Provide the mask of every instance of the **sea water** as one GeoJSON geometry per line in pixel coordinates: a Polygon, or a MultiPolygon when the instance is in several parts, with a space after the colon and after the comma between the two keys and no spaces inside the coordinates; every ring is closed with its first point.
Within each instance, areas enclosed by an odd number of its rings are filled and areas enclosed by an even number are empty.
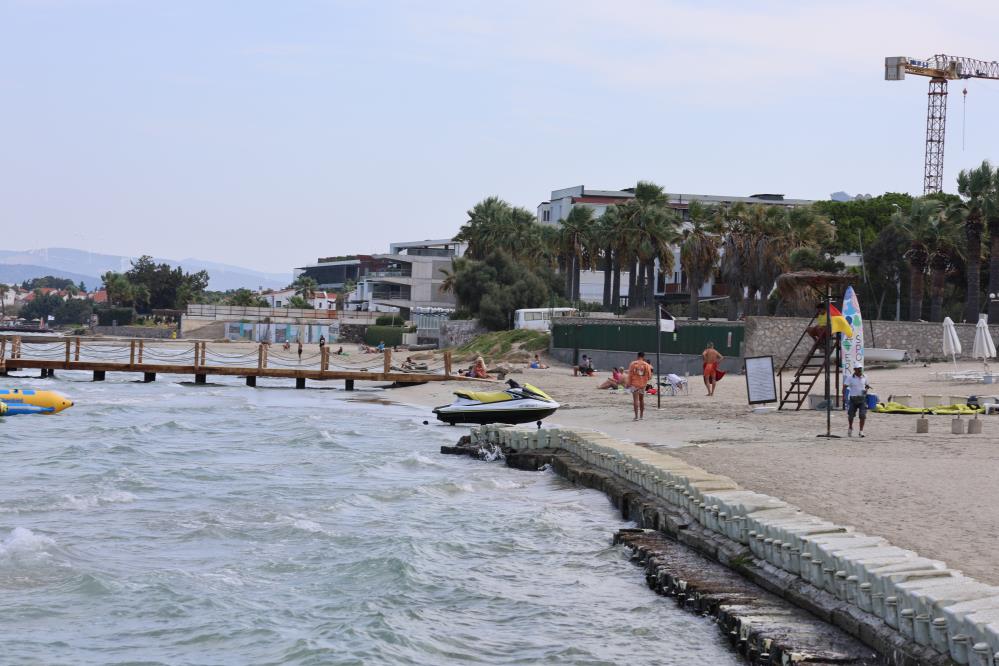
{"type": "Polygon", "coordinates": [[[76,406],[56,416],[19,416],[0,419],[0,663],[81,664],[138,663],[189,664],[737,664],[711,620],[688,614],[646,588],[642,570],[628,561],[627,550],[609,544],[614,531],[626,525],[601,493],[572,486],[550,472],[529,472],[438,453],[441,444],[453,444],[466,429],[424,423],[429,410],[392,404],[393,393],[289,388],[287,380],[252,390],[236,382],[196,387],[162,375],[155,384],[133,383],[124,376],[93,384],[84,373],[61,372],[55,380],[0,378],[0,386],[56,389],[75,399],[76,406]]]}

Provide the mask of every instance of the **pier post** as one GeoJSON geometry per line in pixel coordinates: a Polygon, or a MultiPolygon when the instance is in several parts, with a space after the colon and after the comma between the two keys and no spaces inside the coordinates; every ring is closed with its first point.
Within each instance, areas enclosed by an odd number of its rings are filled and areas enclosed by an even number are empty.
{"type": "Polygon", "coordinates": [[[143,378],[144,383],[148,383],[155,382],[156,378],[156,372],[145,372],[143,378]]]}
{"type": "Polygon", "coordinates": [[[76,336],[75,340],[74,361],[79,362],[80,358],[80,338],[76,336]]]}
{"type": "MultiPolygon", "coordinates": [[[[260,343],[258,347],[258,360],[257,365],[258,369],[262,369],[264,365],[264,344],[260,343]]],[[[249,376],[247,379],[249,380],[249,376]]]]}
{"type": "Polygon", "coordinates": [[[199,347],[200,343],[196,341],[194,343],[194,358],[193,365],[196,370],[199,364],[199,347]]]}
{"type": "Polygon", "coordinates": [[[391,370],[391,349],[386,348],[384,352],[383,373],[388,374],[391,370]]]}
{"type": "Polygon", "coordinates": [[[66,339],[65,344],[65,362],[68,363],[70,362],[71,354],[71,341],[68,339],[66,339]]]}
{"type": "Polygon", "coordinates": [[[40,378],[44,379],[48,377],[48,369],[44,368],[40,368],[40,378]]]}
{"type": "Polygon", "coordinates": [[[93,373],[93,382],[100,382],[105,381],[106,372],[102,370],[94,370],[93,373]]]}
{"type": "Polygon", "coordinates": [[[133,366],[135,362],[136,344],[135,338],[130,341],[130,347],[129,366],[133,366]]]}
{"type": "Polygon", "coordinates": [[[445,376],[450,376],[452,371],[452,356],[450,350],[445,350],[444,355],[444,370],[445,376]]]}
{"type": "Polygon", "coordinates": [[[47,376],[50,378],[54,378],[55,376],[55,369],[53,368],[49,368],[47,372],[47,376]]]}
{"type": "Polygon", "coordinates": [[[139,365],[143,364],[144,340],[140,339],[138,346],[138,363],[139,365]]]}
{"type": "Polygon", "coordinates": [[[251,387],[256,387],[256,383],[257,377],[252,375],[248,375],[245,379],[246,379],[246,386],[251,387]]]}
{"type": "Polygon", "coordinates": [[[296,389],[305,389],[306,387],[306,379],[303,377],[297,377],[296,380],[296,389]]]}
{"type": "Polygon", "coordinates": [[[200,365],[203,366],[206,364],[205,355],[206,357],[206,342],[201,342],[201,354],[200,365]]]}
{"type": "Polygon", "coordinates": [[[206,384],[207,379],[206,381],[207,375],[205,374],[195,374],[195,384],[206,384]]]}
{"type": "Polygon", "coordinates": [[[348,391],[353,391],[354,389],[354,380],[352,379],[346,379],[345,382],[345,390],[348,391]]]}

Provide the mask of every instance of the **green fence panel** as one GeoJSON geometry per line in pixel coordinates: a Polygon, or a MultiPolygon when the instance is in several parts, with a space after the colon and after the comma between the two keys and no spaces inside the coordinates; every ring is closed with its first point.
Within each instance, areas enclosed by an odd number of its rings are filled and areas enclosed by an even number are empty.
{"type": "MultiPolygon", "coordinates": [[[[553,347],[571,349],[585,349],[634,352],[643,351],[650,353],[656,350],[656,325],[602,324],[569,324],[555,323],[552,328],[553,347]]],[[[660,333],[660,348],[663,354],[700,354],[710,340],[723,355],[740,357],[744,334],[744,327],[740,325],[727,326],[723,325],[716,326],[680,325],[674,333],[660,333]]]]}

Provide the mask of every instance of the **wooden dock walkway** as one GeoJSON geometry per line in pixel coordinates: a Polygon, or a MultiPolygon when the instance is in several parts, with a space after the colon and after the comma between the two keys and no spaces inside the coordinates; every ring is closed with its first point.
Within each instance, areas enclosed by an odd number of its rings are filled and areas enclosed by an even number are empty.
{"type": "Polygon", "coordinates": [[[0,339],[0,376],[18,370],[39,369],[42,377],[54,376],[55,370],[92,371],[94,381],[104,381],[108,372],[141,373],[145,382],[155,381],[158,374],[192,375],[195,383],[205,384],[209,375],[245,377],[247,386],[255,386],[258,378],[295,378],[296,388],[304,389],[306,380],[328,381],[343,380],[346,390],[353,390],[355,381],[368,381],[398,383],[420,383],[464,379],[451,373],[451,352],[445,352],[443,364],[420,371],[404,371],[393,364],[393,352],[344,356],[331,353],[329,344],[320,351],[300,357],[295,350],[272,350],[273,345],[259,344],[251,351],[245,351],[247,343],[212,343],[200,341],[131,339],[123,340],[101,340],[76,337],[60,339],[15,336],[0,339]]]}

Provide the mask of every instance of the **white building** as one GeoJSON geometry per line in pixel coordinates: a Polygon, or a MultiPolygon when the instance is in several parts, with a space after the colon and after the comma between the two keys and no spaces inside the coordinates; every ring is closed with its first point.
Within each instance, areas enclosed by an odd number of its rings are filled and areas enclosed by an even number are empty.
{"type": "MultiPolygon", "coordinates": [[[[619,190],[591,190],[582,185],[552,191],[549,200],[541,202],[537,208],[538,223],[554,225],[565,219],[575,206],[585,206],[593,209],[595,218],[601,217],[609,206],[625,203],[635,197],[634,188],[619,190]]],[[[811,205],[813,200],[785,198],[783,194],[756,194],[749,196],[736,196],[689,194],[668,194],[669,203],[681,216],[684,221],[689,219],[689,205],[695,201],[708,205],[758,204],[791,207],[811,205]]],[[[682,269],[679,248],[674,248],[674,269],[671,274],[663,274],[656,263],[656,294],[682,294],[686,288],[686,279],[682,269]]],[[[596,302],[602,301],[603,287],[603,271],[584,271],[580,281],[580,300],[596,302]]],[[[712,276],[699,290],[699,295],[703,298],[727,296],[727,289],[712,276]]],[[[627,273],[621,273],[622,295],[626,294],[628,277],[627,273]]]]}

